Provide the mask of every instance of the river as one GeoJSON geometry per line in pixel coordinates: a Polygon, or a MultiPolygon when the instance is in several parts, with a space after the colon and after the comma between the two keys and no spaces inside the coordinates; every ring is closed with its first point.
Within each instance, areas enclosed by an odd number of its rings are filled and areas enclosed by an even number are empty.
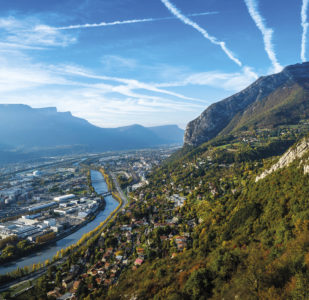
{"type": "MultiPolygon", "coordinates": [[[[29,256],[22,258],[10,263],[6,264],[0,266],[0,274],[5,274],[5,273],[13,271],[18,268],[22,268],[26,266],[31,266],[38,263],[44,263],[47,259],[51,260],[58,251],[71,245],[75,243],[86,233],[94,229],[109,216],[112,212],[119,204],[112,196],[106,196],[105,199],[106,205],[104,211],[100,211],[96,218],[77,231],[54,243],[47,246],[43,249],[29,256]]],[[[91,170],[91,179],[94,181],[93,186],[95,190],[98,194],[102,194],[108,191],[107,185],[101,173],[97,171],[91,170]]]]}

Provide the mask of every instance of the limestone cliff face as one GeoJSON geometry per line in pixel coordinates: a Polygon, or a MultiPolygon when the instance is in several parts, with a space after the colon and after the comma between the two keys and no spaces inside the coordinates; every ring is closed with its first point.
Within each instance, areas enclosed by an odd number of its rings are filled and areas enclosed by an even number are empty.
{"type": "Polygon", "coordinates": [[[279,88],[289,87],[296,84],[300,85],[309,84],[309,63],[304,63],[287,67],[280,73],[260,78],[246,89],[228,98],[213,104],[206,109],[199,117],[188,124],[185,132],[184,141],[185,144],[193,146],[198,146],[216,136],[229,125],[233,118],[239,114],[244,114],[249,107],[253,104],[262,101],[279,88]]]}
{"type": "MultiPolygon", "coordinates": [[[[264,178],[268,175],[282,168],[286,167],[292,163],[295,159],[300,158],[304,156],[304,154],[308,153],[309,149],[309,138],[305,138],[294,147],[292,147],[280,158],[278,162],[274,164],[271,168],[263,172],[263,173],[256,177],[256,182],[264,178]]],[[[304,165],[304,172],[305,174],[309,172],[309,167],[308,165],[304,165]]]]}

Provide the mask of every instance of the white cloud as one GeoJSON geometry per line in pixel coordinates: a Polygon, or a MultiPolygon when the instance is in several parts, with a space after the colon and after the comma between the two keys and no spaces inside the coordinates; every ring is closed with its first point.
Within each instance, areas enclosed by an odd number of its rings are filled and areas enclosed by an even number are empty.
{"type": "Polygon", "coordinates": [[[25,89],[30,89],[35,87],[52,86],[50,85],[65,86],[68,88],[74,88],[78,86],[88,89],[89,88],[100,91],[101,95],[112,94],[116,93],[122,96],[139,99],[156,100],[162,99],[162,95],[180,102],[184,100],[191,102],[204,103],[202,100],[188,97],[178,93],[156,87],[155,84],[141,82],[137,80],[133,79],[114,77],[94,74],[91,72],[82,68],[69,65],[58,66],[43,64],[34,64],[28,56],[19,52],[15,52],[11,54],[6,53],[0,57],[0,92],[4,92],[13,91],[18,92],[25,89]],[[94,82],[88,82],[90,78],[94,82]]]}
{"type": "Polygon", "coordinates": [[[250,15],[253,20],[258,28],[261,32],[263,36],[265,50],[268,56],[271,61],[273,66],[274,72],[280,72],[283,68],[280,64],[277,59],[272,40],[273,38],[273,29],[267,27],[264,20],[260,14],[258,9],[258,5],[256,1],[257,0],[244,0],[247,7],[250,15]]]}
{"type": "MultiPolygon", "coordinates": [[[[81,68],[72,66],[65,66],[64,68],[60,68],[59,71],[64,72],[68,74],[89,78],[105,81],[117,82],[122,84],[115,87],[113,87],[111,92],[117,92],[125,94],[127,96],[136,97],[136,95],[131,91],[136,90],[146,90],[148,91],[171,96],[181,99],[199,102],[205,102],[199,99],[188,97],[178,93],[163,89],[158,88],[155,84],[144,83],[134,79],[121,78],[101,75],[97,75],[90,72],[81,68]]],[[[146,97],[148,96],[142,95],[146,97]]]]}
{"type": "MultiPolygon", "coordinates": [[[[56,106],[61,111],[71,111],[74,115],[85,118],[98,125],[107,127],[135,123],[141,123],[145,125],[153,125],[163,122],[164,118],[171,123],[187,122],[194,118],[206,107],[207,101],[186,96],[174,90],[170,90],[171,84],[160,84],[149,82],[142,82],[137,79],[116,77],[97,74],[78,66],[66,65],[52,65],[45,63],[34,63],[32,58],[23,50],[34,49],[40,50],[53,46],[64,46],[73,42],[72,36],[44,25],[36,20],[30,19],[18,20],[14,18],[0,18],[0,36],[4,37],[0,43],[0,81],[1,103],[24,103],[35,107],[56,106]]],[[[113,55],[103,57],[103,61],[109,60],[118,65],[129,68],[139,67],[137,61],[119,56],[113,55]]],[[[186,80],[178,86],[192,84],[207,85],[205,73],[188,75],[186,80]]],[[[243,79],[240,74],[237,80],[234,73],[230,77],[226,75],[226,85],[236,85],[243,79]],[[231,82],[235,78],[235,83],[231,82]]],[[[160,66],[156,69],[178,74],[172,67],[160,66]]],[[[223,80],[213,81],[213,85],[222,86],[223,80]]],[[[164,75],[160,79],[165,80],[164,75]]]]}
{"type": "Polygon", "coordinates": [[[165,115],[169,123],[187,122],[192,119],[201,111],[205,108],[205,105],[200,105],[163,98],[152,100],[142,98],[133,98],[129,97],[121,98],[107,96],[101,94],[99,90],[83,87],[75,87],[77,88],[67,90],[59,89],[52,89],[42,90],[38,93],[34,93],[29,89],[18,95],[7,93],[4,103],[21,103],[30,105],[34,107],[56,106],[61,111],[71,111],[73,115],[89,120],[92,123],[104,127],[114,127],[128,125],[135,123],[139,123],[147,126],[154,125],[158,125],[165,120],[161,117],[165,115]]]}
{"type": "Polygon", "coordinates": [[[185,96],[170,90],[171,87],[180,87],[191,85],[211,86],[232,91],[236,91],[250,83],[256,78],[254,73],[248,68],[243,68],[242,72],[233,73],[215,72],[207,72],[187,75],[183,79],[176,82],[159,83],[145,83],[134,79],[114,77],[95,74],[88,70],[78,66],[37,64],[24,54],[13,54],[0,56],[0,91],[2,95],[1,103],[22,103],[31,105],[35,107],[50,106],[56,106],[62,111],[68,110],[78,116],[85,118],[98,125],[107,127],[139,122],[146,124],[151,121],[161,122],[163,115],[177,123],[180,118],[184,123],[196,117],[210,103],[206,100],[201,100],[185,96]]]}
{"type": "Polygon", "coordinates": [[[33,46],[25,45],[17,43],[4,42],[0,42],[0,51],[6,51],[23,50],[41,50],[45,49],[43,47],[33,46]]]}
{"type": "Polygon", "coordinates": [[[133,123],[154,124],[159,124],[164,114],[171,117],[170,122],[177,123],[180,114],[186,114],[180,119],[187,121],[195,117],[196,113],[204,109],[205,104],[187,100],[185,96],[156,87],[152,84],[145,83],[132,79],[117,78],[93,74],[79,67],[65,66],[57,66],[33,63],[31,59],[24,54],[17,52],[0,56],[0,88],[1,96],[0,103],[22,103],[37,107],[55,106],[61,111],[71,111],[74,115],[84,118],[97,125],[108,127],[133,123]]]}
{"type": "Polygon", "coordinates": [[[9,54],[7,53],[3,54],[0,58],[0,93],[9,92],[20,92],[26,89],[32,89],[36,87],[40,87],[48,85],[67,85],[71,82],[61,75],[56,73],[52,71],[48,65],[42,64],[38,64],[32,63],[30,59],[26,56],[17,52],[14,52],[9,54]]]}
{"type": "Polygon", "coordinates": [[[307,14],[309,2],[309,0],[303,0],[302,4],[301,13],[301,23],[303,30],[302,34],[301,51],[301,59],[304,63],[306,60],[306,50],[307,38],[308,28],[309,24],[307,18],[307,14]]]}
{"type": "Polygon", "coordinates": [[[186,86],[191,85],[210,86],[212,87],[226,89],[224,90],[235,92],[239,91],[245,88],[254,81],[258,78],[257,74],[248,67],[244,67],[241,72],[230,73],[220,72],[219,71],[205,72],[193,74],[186,77],[181,81],[166,83],[156,85],[163,88],[174,87],[186,86]]]}
{"type": "Polygon", "coordinates": [[[131,69],[135,69],[138,65],[136,59],[121,57],[123,56],[113,55],[105,55],[101,58],[101,62],[106,70],[117,69],[122,68],[131,69]]]}
{"type": "Polygon", "coordinates": [[[238,60],[232,52],[232,51],[228,49],[225,43],[225,42],[217,40],[218,39],[212,36],[204,29],[190,19],[186,16],[168,0],[161,0],[162,3],[166,6],[169,11],[185,24],[190,26],[197,30],[199,32],[208,40],[213,44],[220,46],[223,51],[229,58],[230,59],[237,64],[237,65],[242,66],[242,64],[239,59],[238,60]]]}
{"type": "Polygon", "coordinates": [[[0,76],[0,90],[2,95],[1,103],[22,103],[31,105],[35,107],[52,106],[57,106],[60,111],[71,111],[74,115],[84,118],[97,125],[107,127],[125,125],[132,123],[141,123],[145,125],[152,125],[159,124],[165,116],[172,123],[178,123],[180,119],[183,124],[196,117],[208,105],[207,101],[202,102],[185,100],[169,95],[167,88],[172,87],[190,85],[207,85],[234,91],[246,85],[255,79],[255,74],[249,69],[244,68],[243,72],[235,73],[207,72],[190,75],[180,82],[157,84],[142,83],[132,79],[117,78],[92,74],[80,67],[66,66],[52,66],[28,63],[19,68],[15,65],[6,65],[1,67],[0,74],[7,74],[0,76]],[[147,89],[148,95],[143,94],[142,89],[147,89]]]}
{"type": "Polygon", "coordinates": [[[71,44],[76,42],[76,37],[71,35],[54,29],[48,26],[41,24],[39,20],[33,18],[17,19],[13,17],[8,17],[6,18],[0,18],[0,36],[2,40],[0,46],[1,48],[30,49],[44,49],[44,47],[65,47],[71,44]]]}

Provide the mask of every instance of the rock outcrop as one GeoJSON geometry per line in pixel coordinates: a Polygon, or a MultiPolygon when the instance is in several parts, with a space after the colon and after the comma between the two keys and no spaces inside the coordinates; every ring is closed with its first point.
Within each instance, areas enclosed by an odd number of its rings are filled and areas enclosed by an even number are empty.
{"type": "MultiPolygon", "coordinates": [[[[295,146],[290,148],[279,160],[278,162],[274,164],[271,168],[265,171],[261,174],[257,176],[255,180],[256,182],[264,178],[270,174],[289,165],[295,160],[304,156],[309,150],[309,139],[305,138],[295,146]]],[[[309,166],[305,165],[304,168],[304,172],[305,174],[309,172],[309,166]]]]}

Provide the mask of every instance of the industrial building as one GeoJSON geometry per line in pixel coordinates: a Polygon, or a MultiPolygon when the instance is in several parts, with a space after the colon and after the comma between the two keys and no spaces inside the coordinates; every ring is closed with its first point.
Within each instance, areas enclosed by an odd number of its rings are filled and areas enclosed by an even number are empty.
{"type": "Polygon", "coordinates": [[[75,196],[74,194],[67,194],[69,195],[57,196],[59,197],[54,197],[54,201],[61,203],[61,202],[65,202],[76,197],[75,196]]]}

